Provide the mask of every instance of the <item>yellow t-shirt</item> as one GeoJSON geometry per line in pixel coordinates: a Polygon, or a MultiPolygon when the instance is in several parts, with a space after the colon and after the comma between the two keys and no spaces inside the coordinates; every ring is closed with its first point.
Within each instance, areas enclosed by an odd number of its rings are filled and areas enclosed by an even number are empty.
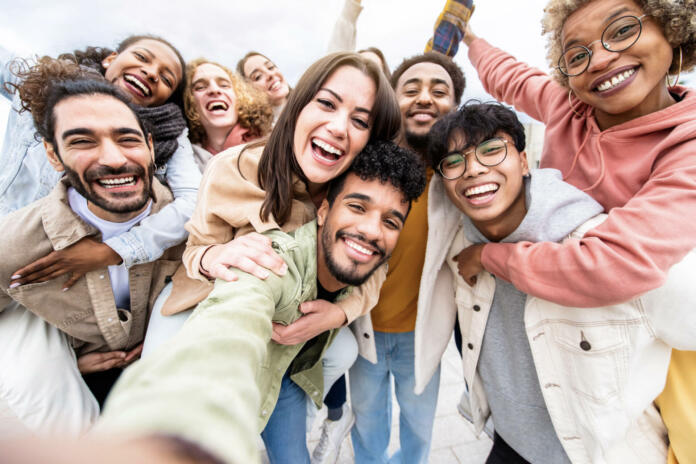
{"type": "Polygon", "coordinates": [[[668,464],[686,463],[696,463],[696,407],[696,351],[685,351],[673,350],[665,388],[656,401],[661,413],[662,418],[667,428],[670,442],[670,452],[668,458],[668,464]]]}
{"type": "Polygon", "coordinates": [[[424,263],[428,231],[427,212],[428,187],[434,171],[428,167],[426,187],[424,193],[413,203],[398,242],[389,261],[389,267],[386,280],[382,287],[378,303],[371,312],[372,323],[375,331],[397,333],[407,332],[415,330],[415,326],[420,279],[424,263]]]}

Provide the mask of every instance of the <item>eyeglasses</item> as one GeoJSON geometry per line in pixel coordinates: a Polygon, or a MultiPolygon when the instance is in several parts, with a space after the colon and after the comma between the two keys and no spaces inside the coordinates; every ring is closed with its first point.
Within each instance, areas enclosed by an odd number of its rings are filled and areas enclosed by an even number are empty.
{"type": "Polygon", "coordinates": [[[577,76],[583,73],[588,69],[593,52],[590,47],[597,42],[600,42],[603,48],[611,52],[620,52],[626,50],[636,43],[640,36],[642,31],[642,19],[648,15],[643,15],[639,17],[632,15],[626,15],[618,18],[610,23],[603,31],[600,39],[596,40],[585,46],[580,45],[571,47],[564,51],[559,59],[557,68],[565,75],[569,77],[577,76]]]}
{"type": "Polygon", "coordinates": [[[489,167],[497,165],[503,162],[506,157],[508,140],[499,137],[495,137],[478,144],[474,149],[463,153],[455,152],[448,153],[439,163],[437,169],[440,174],[447,180],[453,180],[463,176],[467,168],[467,156],[473,153],[478,163],[484,166],[489,167]]]}

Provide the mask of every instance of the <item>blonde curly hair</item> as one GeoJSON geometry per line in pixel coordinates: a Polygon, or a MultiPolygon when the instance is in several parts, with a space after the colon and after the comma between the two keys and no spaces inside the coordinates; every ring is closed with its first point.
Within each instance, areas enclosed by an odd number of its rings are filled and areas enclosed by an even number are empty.
{"type": "MultiPolygon", "coordinates": [[[[666,39],[673,46],[673,59],[669,70],[670,74],[677,74],[680,65],[679,48],[681,47],[682,55],[681,72],[688,72],[696,66],[696,0],[633,0],[644,12],[659,24],[666,39]]],[[[554,70],[554,76],[561,85],[568,87],[568,77],[562,74],[556,67],[563,50],[562,43],[562,31],[565,23],[569,16],[581,7],[594,0],[550,0],[544,10],[544,15],[542,21],[543,33],[547,35],[547,56],[550,65],[554,70]]]]}
{"type": "Polygon", "coordinates": [[[238,124],[249,130],[248,135],[252,138],[258,138],[267,135],[271,130],[273,119],[273,110],[265,93],[255,89],[240,76],[221,64],[201,57],[188,63],[186,67],[186,86],[184,92],[184,104],[185,112],[189,125],[189,138],[194,143],[203,143],[206,138],[206,133],[201,123],[193,94],[193,77],[198,67],[203,64],[212,64],[224,70],[229,76],[236,99],[235,109],[238,114],[238,124]]]}

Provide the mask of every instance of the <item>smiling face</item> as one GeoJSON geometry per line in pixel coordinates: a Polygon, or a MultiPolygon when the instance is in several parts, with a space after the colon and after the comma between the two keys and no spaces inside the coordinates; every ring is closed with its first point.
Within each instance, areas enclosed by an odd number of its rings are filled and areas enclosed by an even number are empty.
{"type": "MultiPolygon", "coordinates": [[[[466,169],[463,175],[457,179],[452,180],[442,179],[447,195],[457,208],[470,218],[473,224],[487,237],[492,240],[500,240],[516,229],[526,214],[525,196],[523,178],[529,172],[525,152],[518,151],[509,135],[501,132],[495,135],[507,140],[507,156],[500,164],[488,167],[479,163],[473,153],[466,155],[466,169]]],[[[459,133],[455,132],[450,138],[449,152],[467,152],[474,149],[459,133]]]]}
{"type": "Polygon", "coordinates": [[[399,78],[395,90],[402,116],[402,120],[407,141],[426,137],[433,124],[442,116],[450,112],[455,106],[453,82],[450,76],[442,66],[431,62],[420,62],[407,69],[399,78]]]}
{"type": "Polygon", "coordinates": [[[103,219],[115,222],[123,222],[140,213],[147,204],[151,195],[154,155],[132,111],[125,104],[113,97],[104,95],[84,95],[65,98],[54,107],[56,147],[46,144],[49,161],[57,170],[66,172],[72,186],[87,199],[90,210],[103,219]]]}
{"type": "Polygon", "coordinates": [[[319,235],[317,261],[319,282],[327,289],[336,289],[348,285],[360,285],[370,276],[372,272],[389,258],[396,244],[408,212],[409,204],[403,193],[389,183],[381,183],[378,179],[364,180],[351,172],[345,179],[342,190],[338,194],[330,207],[325,199],[318,212],[319,235]]]}
{"type": "MultiPolygon", "coordinates": [[[[659,25],[648,16],[642,18],[642,31],[637,41],[629,48],[620,52],[611,52],[604,49],[598,41],[591,46],[592,55],[588,69],[583,73],[568,79],[570,87],[579,99],[595,108],[595,115],[601,128],[605,129],[612,126],[661,109],[674,102],[669,93],[665,84],[665,78],[672,60],[672,48],[665,37],[659,25]]],[[[574,45],[587,45],[601,37],[602,33],[609,23],[621,16],[632,15],[638,17],[644,14],[640,7],[630,0],[595,0],[582,7],[569,16],[562,31],[562,42],[564,50],[574,45]]]]}
{"type": "Polygon", "coordinates": [[[311,186],[321,186],[347,169],[351,162],[367,143],[370,137],[371,113],[375,98],[376,88],[375,82],[366,74],[352,66],[340,66],[324,82],[312,100],[303,108],[298,117],[293,138],[294,154],[299,165],[311,186]]]}
{"type": "Polygon", "coordinates": [[[210,63],[205,63],[198,66],[193,76],[191,87],[196,110],[200,118],[201,124],[207,133],[219,129],[229,130],[237,123],[238,115],[236,108],[236,96],[232,87],[232,83],[227,72],[218,66],[210,63]]]}
{"type": "Polygon", "coordinates": [[[272,106],[281,106],[285,101],[289,92],[289,86],[281,72],[274,63],[264,56],[260,55],[253,55],[245,61],[243,68],[244,70],[244,75],[252,84],[256,88],[266,93],[272,106]]]}
{"type": "Polygon", "coordinates": [[[151,39],[144,39],[138,41],[119,53],[114,53],[103,60],[102,64],[105,69],[105,77],[108,81],[124,90],[138,105],[150,107],[162,105],[167,101],[182,80],[183,70],[176,53],[167,45],[159,41],[151,39]]]}

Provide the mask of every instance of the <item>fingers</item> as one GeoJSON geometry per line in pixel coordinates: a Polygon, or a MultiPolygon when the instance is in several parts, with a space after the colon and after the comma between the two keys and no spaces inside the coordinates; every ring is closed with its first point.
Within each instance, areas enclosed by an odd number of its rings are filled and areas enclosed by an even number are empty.
{"type": "Polygon", "coordinates": [[[129,363],[139,358],[142,352],[143,347],[143,343],[141,343],[130,351],[131,352],[128,352],[124,360],[125,363],[129,363]]]}
{"type": "Polygon", "coordinates": [[[69,271],[60,264],[56,263],[27,275],[22,275],[22,277],[17,279],[11,280],[10,288],[14,288],[21,285],[44,282],[48,281],[65,274],[69,271]]]}
{"type": "Polygon", "coordinates": [[[78,358],[78,369],[83,373],[88,373],[102,371],[121,366],[128,353],[121,351],[111,351],[113,352],[97,353],[91,353],[78,358]]]}
{"type": "Polygon", "coordinates": [[[287,266],[283,259],[273,250],[270,238],[256,233],[251,233],[236,239],[223,246],[223,248],[217,255],[213,262],[222,264],[238,268],[255,275],[259,278],[265,279],[268,275],[248,264],[248,260],[252,261],[258,266],[271,271],[281,276],[287,272],[287,266]]]}
{"type": "Polygon", "coordinates": [[[214,278],[218,278],[230,282],[237,280],[236,274],[232,271],[225,265],[219,262],[218,262],[211,265],[207,273],[214,278]]]}
{"type": "Polygon", "coordinates": [[[84,274],[76,272],[71,273],[71,277],[67,280],[63,286],[62,291],[66,291],[72,287],[84,274]]]}
{"type": "Polygon", "coordinates": [[[13,274],[12,278],[19,276],[16,278],[25,278],[50,266],[55,264],[58,260],[55,251],[50,253],[46,256],[37,260],[22,268],[18,270],[13,274]]]}

